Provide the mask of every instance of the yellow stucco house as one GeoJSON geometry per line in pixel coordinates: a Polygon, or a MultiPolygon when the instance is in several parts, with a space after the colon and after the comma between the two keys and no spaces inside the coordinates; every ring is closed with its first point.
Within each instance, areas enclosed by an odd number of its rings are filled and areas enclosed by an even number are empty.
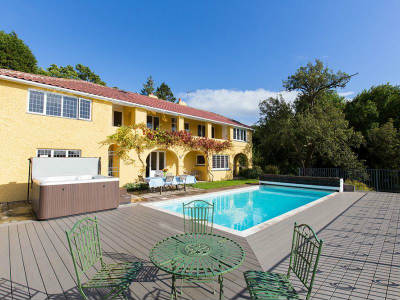
{"type": "Polygon", "coordinates": [[[173,103],[158,99],[154,96],[147,96],[77,80],[56,78],[3,69],[0,69],[0,139],[1,143],[0,160],[0,202],[26,200],[28,172],[28,158],[36,156],[59,157],[101,157],[102,175],[119,176],[121,185],[138,180],[138,175],[151,176],[155,171],[167,168],[169,173],[176,175],[187,173],[195,174],[199,180],[215,180],[230,179],[238,171],[239,161],[247,161],[247,165],[251,166],[252,155],[251,146],[251,127],[218,114],[189,107],[183,101],[173,103]],[[115,132],[118,126],[136,124],[144,123],[150,128],[168,130],[188,130],[192,135],[232,141],[232,148],[212,156],[209,161],[205,161],[204,157],[200,151],[185,151],[173,148],[165,149],[154,147],[141,155],[146,163],[145,171],[137,161],[136,153],[130,153],[135,162],[130,164],[118,159],[114,154],[114,146],[102,146],[101,142],[109,135],[115,132]],[[210,164],[211,174],[206,173],[206,164],[210,164]]]}

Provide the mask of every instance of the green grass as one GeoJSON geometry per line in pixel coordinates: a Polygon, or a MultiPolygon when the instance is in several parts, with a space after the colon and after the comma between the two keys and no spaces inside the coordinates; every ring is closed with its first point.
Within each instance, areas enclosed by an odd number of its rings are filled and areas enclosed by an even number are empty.
{"type": "Polygon", "coordinates": [[[250,183],[258,183],[258,179],[243,179],[241,180],[227,180],[223,181],[205,182],[200,182],[193,185],[193,187],[203,189],[209,189],[225,187],[241,185],[244,185],[250,183]]]}

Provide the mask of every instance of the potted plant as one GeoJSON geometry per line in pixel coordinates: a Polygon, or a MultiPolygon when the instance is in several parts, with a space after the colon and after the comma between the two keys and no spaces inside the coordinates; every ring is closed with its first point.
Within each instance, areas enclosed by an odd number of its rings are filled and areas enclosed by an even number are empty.
{"type": "Polygon", "coordinates": [[[166,168],[162,169],[162,171],[165,178],[166,176],[168,170],[169,169],[166,168]]]}

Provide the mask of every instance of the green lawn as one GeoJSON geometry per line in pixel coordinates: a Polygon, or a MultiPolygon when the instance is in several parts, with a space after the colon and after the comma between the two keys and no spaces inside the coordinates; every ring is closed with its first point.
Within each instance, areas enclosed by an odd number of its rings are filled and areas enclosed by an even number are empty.
{"type": "Polygon", "coordinates": [[[203,189],[208,189],[226,187],[231,186],[244,185],[250,183],[258,183],[258,179],[243,179],[241,180],[227,180],[223,181],[205,182],[200,182],[193,185],[193,187],[203,189]]]}

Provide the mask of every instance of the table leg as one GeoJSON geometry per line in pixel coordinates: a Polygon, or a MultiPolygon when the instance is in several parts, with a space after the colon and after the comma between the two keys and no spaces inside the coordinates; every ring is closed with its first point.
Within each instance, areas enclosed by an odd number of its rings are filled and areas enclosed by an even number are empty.
{"type": "Polygon", "coordinates": [[[172,279],[171,292],[171,297],[169,298],[174,299],[176,300],[177,298],[176,282],[176,276],[174,275],[172,275],[172,279]]]}
{"type": "Polygon", "coordinates": [[[222,300],[223,298],[223,275],[219,275],[218,280],[220,287],[220,291],[219,300],[222,300]]]}

